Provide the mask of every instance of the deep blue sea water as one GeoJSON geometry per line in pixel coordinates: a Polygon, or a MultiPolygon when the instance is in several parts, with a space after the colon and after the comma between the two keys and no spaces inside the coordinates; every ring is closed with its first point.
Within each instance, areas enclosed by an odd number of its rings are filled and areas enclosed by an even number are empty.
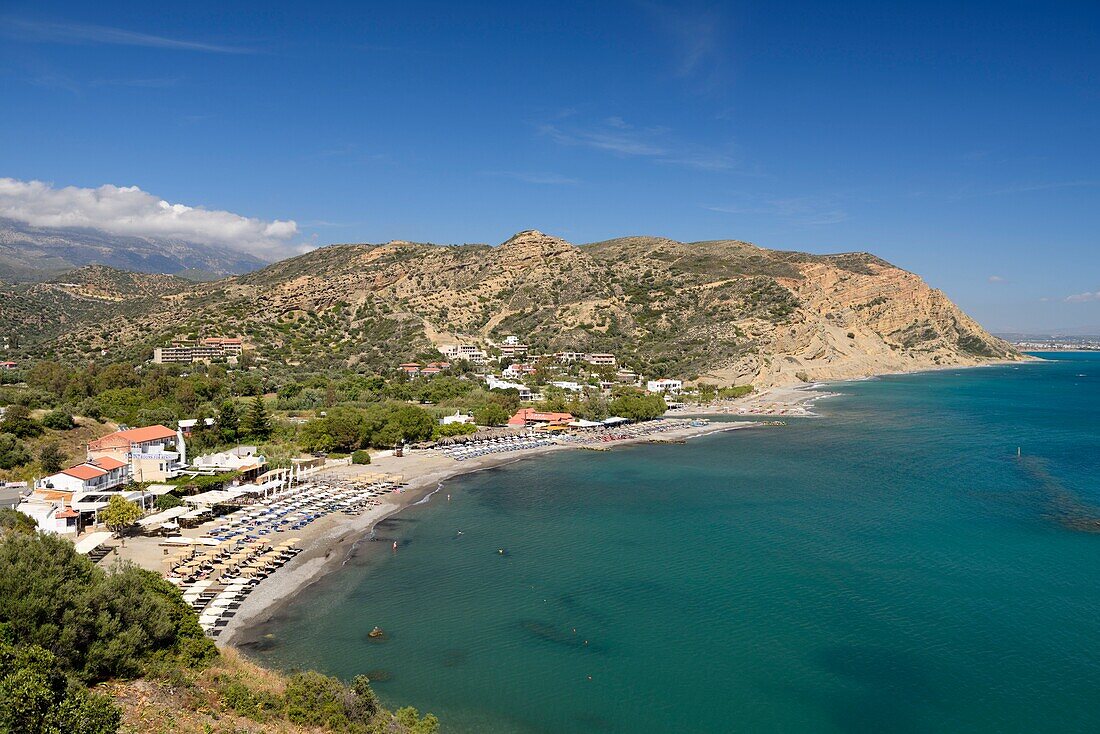
{"type": "Polygon", "coordinates": [[[607,453],[563,452],[452,481],[427,504],[406,512],[379,530],[403,543],[398,553],[369,553],[311,588],[260,633],[268,635],[251,654],[283,668],[313,667],[345,677],[370,671],[384,700],[436,712],[449,732],[783,732],[1094,731],[1100,728],[1100,532],[1100,354],[1055,354],[1045,363],[898,376],[839,385],[842,396],[817,403],[821,417],[700,438],[685,445],[624,447],[607,453]],[[387,630],[386,642],[371,642],[366,634],[376,624],[387,630]]]}

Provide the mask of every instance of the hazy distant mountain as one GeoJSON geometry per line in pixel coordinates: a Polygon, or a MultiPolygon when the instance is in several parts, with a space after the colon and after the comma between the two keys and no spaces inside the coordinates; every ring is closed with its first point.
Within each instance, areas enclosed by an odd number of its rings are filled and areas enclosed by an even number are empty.
{"type": "MultiPolygon", "coordinates": [[[[736,240],[684,243],[657,237],[633,237],[579,246],[529,230],[498,246],[449,246],[396,242],[380,245],[333,245],[242,276],[178,289],[174,283],[160,298],[150,297],[148,281],[111,286],[129,295],[122,310],[96,311],[87,328],[77,328],[77,305],[68,307],[75,318],[62,333],[28,324],[15,313],[5,317],[29,347],[72,361],[86,360],[105,348],[119,356],[147,360],[154,345],[183,334],[242,336],[255,347],[261,365],[309,371],[345,367],[366,371],[387,369],[447,343],[498,341],[514,333],[537,353],[570,351],[615,353],[624,365],[651,375],[696,377],[723,384],[750,382],[760,386],[857,377],[871,374],[990,362],[1021,357],[1011,345],[988,334],[945,296],[915,276],[867,253],[820,255],[769,250],[736,240]]],[[[48,290],[51,297],[88,297],[58,286],[48,290]]],[[[118,274],[94,279],[117,284],[118,274]]]]}
{"type": "Polygon", "coordinates": [[[16,282],[45,280],[59,273],[86,265],[104,265],[123,270],[150,273],[178,274],[192,280],[209,280],[230,275],[246,273],[263,267],[266,263],[256,257],[227,248],[177,240],[163,240],[140,237],[114,235],[93,229],[71,228],[64,229],[35,227],[0,217],[0,281],[16,282]]]}

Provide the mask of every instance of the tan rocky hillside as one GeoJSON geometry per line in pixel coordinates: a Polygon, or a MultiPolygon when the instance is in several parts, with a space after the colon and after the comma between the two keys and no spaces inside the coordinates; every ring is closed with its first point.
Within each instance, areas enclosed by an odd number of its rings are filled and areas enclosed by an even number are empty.
{"type": "Polygon", "coordinates": [[[94,329],[123,315],[136,317],[156,310],[159,299],[189,288],[193,282],[171,275],[129,272],[101,265],[89,265],[69,271],[44,282],[8,284],[0,282],[0,338],[0,342],[31,347],[61,339],[67,346],[74,333],[94,329]]]}
{"type": "Polygon", "coordinates": [[[143,312],[120,312],[78,338],[68,333],[40,345],[75,360],[106,346],[135,357],[148,357],[154,345],[175,336],[244,336],[262,363],[311,370],[340,366],[378,370],[460,339],[487,345],[513,333],[539,351],[609,351],[643,373],[699,378],[722,383],[778,384],[1019,358],[1013,347],[987,333],[940,292],[930,288],[918,277],[863,253],[823,256],[767,250],[740,241],[683,242],[640,236],[578,246],[529,230],[496,247],[480,245],[444,246],[404,242],[326,247],[243,276],[166,291],[161,297],[141,300],[143,312]]]}

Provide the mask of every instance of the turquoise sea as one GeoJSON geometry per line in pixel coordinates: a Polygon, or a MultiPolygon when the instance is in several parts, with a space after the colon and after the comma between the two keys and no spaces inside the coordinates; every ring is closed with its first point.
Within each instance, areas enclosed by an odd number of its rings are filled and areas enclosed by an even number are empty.
{"type": "Polygon", "coordinates": [[[1045,363],[898,376],[834,386],[844,395],[817,403],[820,418],[792,419],[787,426],[716,434],[681,445],[624,447],[610,452],[564,452],[465,477],[379,528],[383,542],[368,544],[346,567],[310,588],[258,634],[250,654],[281,668],[313,667],[346,677],[369,671],[383,700],[435,712],[448,732],[785,732],[1094,731],[1100,728],[1100,419],[1100,354],[1051,354],[1045,363]],[[383,643],[366,637],[375,624],[387,631],[383,643]]]}

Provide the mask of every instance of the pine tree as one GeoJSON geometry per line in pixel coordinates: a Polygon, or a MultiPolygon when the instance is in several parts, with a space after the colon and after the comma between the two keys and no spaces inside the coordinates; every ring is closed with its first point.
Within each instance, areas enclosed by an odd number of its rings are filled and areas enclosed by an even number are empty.
{"type": "Polygon", "coordinates": [[[244,433],[254,438],[263,440],[269,437],[272,431],[270,418],[263,400],[262,396],[256,396],[245,415],[242,427],[244,433]]]}

